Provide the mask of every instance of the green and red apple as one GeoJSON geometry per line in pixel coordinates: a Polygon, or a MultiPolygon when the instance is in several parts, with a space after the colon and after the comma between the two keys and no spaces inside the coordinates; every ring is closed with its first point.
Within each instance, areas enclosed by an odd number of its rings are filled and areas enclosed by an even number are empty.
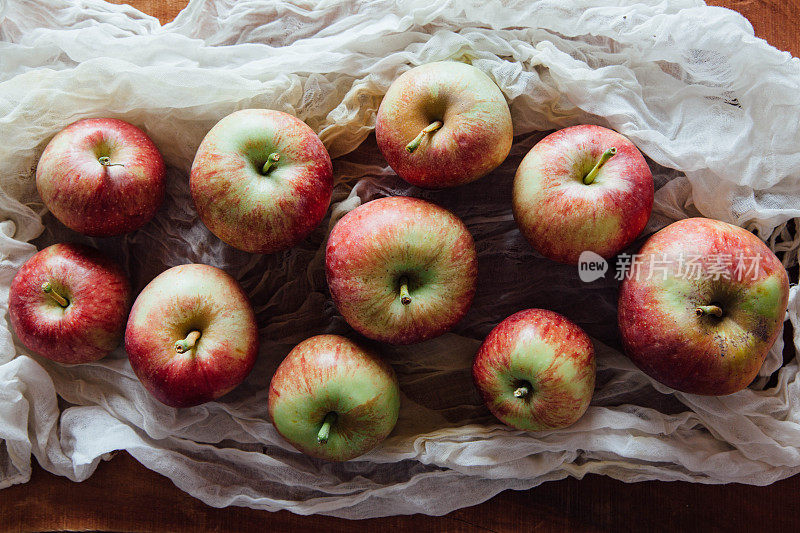
{"type": "Polygon", "coordinates": [[[676,390],[703,395],[727,395],[747,387],[757,375],[769,350],[780,333],[787,307],[789,288],[787,272],[773,252],[755,235],[739,227],[720,221],[703,218],[690,218],[675,222],[653,235],[636,255],[621,288],[618,306],[618,320],[626,353],[634,363],[652,378],[676,390]]]}
{"type": "Polygon", "coordinates": [[[562,429],[575,423],[587,410],[594,391],[596,367],[593,345],[587,334],[578,326],[560,314],[545,309],[528,309],[510,316],[493,329],[483,342],[474,361],[472,372],[475,384],[489,410],[502,422],[517,429],[536,431],[562,429]]]}
{"type": "Polygon", "coordinates": [[[522,233],[535,249],[544,256],[560,262],[577,264],[582,252],[591,251],[605,258],[610,258],[632,243],[645,227],[650,216],[654,197],[654,186],[651,172],[644,157],[631,141],[613,130],[592,125],[581,125],[560,130],[544,138],[531,149],[520,164],[514,180],[512,202],[514,217],[522,233]]]}
{"type": "Polygon", "coordinates": [[[436,337],[451,329],[468,311],[476,289],[477,261],[473,239],[463,222],[449,211],[424,200],[407,197],[387,197],[366,203],[346,214],[336,225],[330,234],[326,250],[326,271],[328,284],[335,304],[347,322],[360,333],[372,339],[394,344],[410,344],[436,337]]]}
{"type": "Polygon", "coordinates": [[[330,202],[333,185],[332,164],[326,148],[313,130],[300,120],[286,113],[264,109],[244,109],[226,116],[211,129],[200,144],[191,168],[190,190],[200,218],[212,233],[231,246],[252,253],[270,253],[290,248],[304,239],[324,218],[330,202]]]}
{"type": "Polygon", "coordinates": [[[43,249],[28,260],[20,269],[11,283],[9,298],[9,316],[12,327],[23,345],[41,355],[59,363],[72,364],[91,362],[103,358],[120,344],[131,299],[131,288],[127,277],[118,264],[96,250],[84,245],[61,243],[43,249]]]}
{"type": "Polygon", "coordinates": [[[509,153],[513,140],[513,131],[510,112],[504,96],[496,84],[480,70],[470,65],[452,61],[441,61],[418,66],[404,73],[393,82],[383,99],[378,111],[375,131],[379,148],[389,164],[400,177],[413,185],[428,188],[443,188],[469,183],[485,175],[500,165],[509,153]]]}
{"type": "Polygon", "coordinates": [[[372,353],[344,337],[333,335],[317,335],[298,344],[280,364],[270,383],[268,399],[269,414],[278,432],[298,450],[311,456],[333,461],[345,461],[361,455],[372,449],[390,434],[398,418],[400,399],[398,383],[391,367],[372,353]]]}
{"type": "Polygon", "coordinates": [[[71,229],[91,236],[104,237],[122,234],[138,229],[154,216],[164,199],[166,170],[161,154],[148,136],[138,128],[122,120],[106,118],[80,120],[68,126],[53,137],[43,152],[36,169],[36,185],[42,200],[55,217],[71,229]]]}
{"type": "Polygon", "coordinates": [[[133,370],[146,389],[162,403],[175,407],[191,407],[219,398],[237,387],[250,372],[257,358],[259,344],[257,327],[254,312],[246,295],[236,280],[220,269],[203,264],[187,264],[170,268],[152,280],[137,297],[130,314],[125,335],[125,346],[133,370]]]}

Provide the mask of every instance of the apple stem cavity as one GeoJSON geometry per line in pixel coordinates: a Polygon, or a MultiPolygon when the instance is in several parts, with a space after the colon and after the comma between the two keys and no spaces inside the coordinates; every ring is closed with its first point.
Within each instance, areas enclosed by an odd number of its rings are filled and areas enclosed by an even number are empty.
{"type": "Polygon", "coordinates": [[[523,385],[514,390],[513,394],[515,398],[525,399],[530,394],[530,390],[528,386],[523,385]]]}
{"type": "Polygon", "coordinates": [[[52,286],[50,282],[47,282],[42,285],[42,291],[48,294],[57,304],[63,308],[69,307],[69,301],[56,291],[52,286]]]}
{"type": "Polygon", "coordinates": [[[318,443],[322,444],[326,444],[328,440],[330,432],[331,426],[336,422],[337,416],[336,412],[328,412],[325,416],[322,425],[319,430],[317,436],[318,443]]]}
{"type": "Polygon", "coordinates": [[[123,166],[125,165],[119,163],[115,164],[112,164],[110,158],[107,156],[103,156],[99,158],[98,157],[98,161],[102,166],[106,167],[115,166],[123,166]]]}
{"type": "Polygon", "coordinates": [[[419,146],[426,135],[434,132],[443,126],[443,121],[436,120],[423,129],[417,136],[417,137],[408,144],[405,148],[408,153],[413,153],[419,146]]]}
{"type": "Polygon", "coordinates": [[[698,317],[711,315],[718,317],[722,317],[723,313],[722,309],[717,305],[710,305],[698,306],[695,311],[698,317]]]}
{"type": "Polygon", "coordinates": [[[593,183],[601,167],[613,156],[617,153],[616,147],[612,147],[604,152],[599,160],[592,169],[583,179],[583,184],[589,185],[593,183]]]}
{"type": "Polygon", "coordinates": [[[412,302],[408,288],[408,280],[405,276],[400,279],[400,291],[401,303],[404,305],[408,305],[412,302]]]}
{"type": "Polygon", "coordinates": [[[194,330],[189,333],[185,339],[181,340],[175,342],[175,349],[177,353],[181,354],[186,352],[194,348],[197,342],[201,335],[201,331],[194,330]]]}
{"type": "Polygon", "coordinates": [[[280,158],[280,154],[273,152],[268,156],[267,160],[264,164],[262,170],[262,175],[267,175],[276,165],[280,158]]]}

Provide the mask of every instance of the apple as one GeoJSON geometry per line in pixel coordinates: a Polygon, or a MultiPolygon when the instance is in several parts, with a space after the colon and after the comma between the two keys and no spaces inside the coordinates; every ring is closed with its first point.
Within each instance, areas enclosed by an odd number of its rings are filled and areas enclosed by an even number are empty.
{"type": "Polygon", "coordinates": [[[590,251],[609,259],[627,246],[642,232],[650,216],[654,197],[654,186],[651,172],[643,156],[631,141],[613,130],[593,125],[579,125],[560,130],[544,138],[531,149],[520,164],[514,180],[512,196],[513,213],[521,232],[534,248],[544,256],[560,262],[577,264],[582,251],[590,251]]]}
{"type": "Polygon", "coordinates": [[[789,288],[787,272],[773,252],[752,233],[728,223],[704,218],[689,218],[673,223],[652,236],[633,259],[631,267],[622,283],[618,306],[618,320],[626,353],[635,364],[652,378],[676,390],[703,395],[724,395],[734,393],[748,386],[756,376],[769,350],[778,336],[786,313],[789,288]]]}
{"type": "Polygon", "coordinates": [[[577,421],[586,412],[594,391],[596,365],[592,341],[581,328],[560,314],[545,309],[527,309],[505,319],[489,333],[478,351],[472,369],[474,382],[487,407],[501,422],[518,429],[533,431],[551,430],[565,428],[577,421]]]}
{"type": "Polygon", "coordinates": [[[258,331],[254,313],[246,295],[235,279],[220,269],[202,264],[185,264],[168,269],[152,280],[137,297],[130,314],[125,334],[125,346],[133,370],[146,389],[162,403],[175,407],[190,407],[214,400],[228,393],[244,380],[254,365],[258,352],[258,331]]]}
{"type": "Polygon", "coordinates": [[[400,177],[413,185],[428,188],[443,188],[469,183],[485,175],[500,165],[509,153],[514,138],[510,112],[503,93],[489,77],[476,67],[453,61],[443,61],[421,65],[405,72],[392,83],[382,101],[377,114],[375,132],[379,148],[388,163],[400,177]]]}
{"type": "Polygon", "coordinates": [[[461,220],[445,209],[423,200],[407,197],[387,197],[366,203],[346,214],[331,231],[326,250],[326,274],[333,301],[345,319],[355,330],[372,339],[394,344],[411,344],[435,337],[448,331],[465,315],[471,304],[476,289],[477,259],[472,237],[461,220]]]}
{"type": "Polygon", "coordinates": [[[127,276],[118,265],[95,249],[77,244],[62,243],[50,246],[33,255],[20,269],[11,283],[9,299],[9,315],[11,324],[20,341],[30,350],[59,363],[72,364],[91,362],[103,358],[120,344],[131,299],[131,289],[127,276]]]}
{"type": "Polygon", "coordinates": [[[400,394],[397,380],[391,367],[373,354],[346,338],[336,335],[318,335],[301,342],[290,352],[277,369],[269,385],[268,406],[269,414],[278,432],[298,450],[311,456],[332,461],[345,461],[366,453],[386,438],[395,426],[399,414],[400,394]]]}
{"type": "Polygon", "coordinates": [[[56,134],[46,147],[36,167],[36,185],[42,200],[55,217],[72,230],[91,236],[102,237],[118,235],[136,230],[145,224],[154,216],[164,199],[166,170],[161,154],[148,136],[138,128],[124,121],[110,118],[93,118],[77,121],[56,134]]]}
{"type": "Polygon", "coordinates": [[[264,109],[245,109],[233,113],[220,120],[208,133],[200,144],[191,168],[190,190],[200,218],[210,231],[227,244],[250,253],[270,253],[290,248],[304,239],[324,218],[331,199],[333,184],[332,164],[329,155],[321,141],[311,128],[297,118],[282,112],[264,109]]]}

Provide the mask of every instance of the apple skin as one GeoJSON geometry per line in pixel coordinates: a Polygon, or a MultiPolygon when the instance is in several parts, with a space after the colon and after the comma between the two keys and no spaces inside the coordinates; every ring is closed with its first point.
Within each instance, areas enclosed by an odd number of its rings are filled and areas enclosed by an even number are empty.
{"type": "Polygon", "coordinates": [[[577,264],[581,252],[588,250],[607,258],[612,257],[635,240],[649,220],[654,198],[654,186],[651,172],[644,157],[631,141],[613,130],[593,125],[579,125],[560,130],[544,138],[529,151],[518,168],[513,185],[512,200],[513,213],[521,232],[536,250],[546,257],[560,262],[577,264]],[[617,152],[601,166],[594,181],[587,185],[582,181],[600,159],[604,152],[615,147],[617,152]]]}
{"type": "Polygon", "coordinates": [[[279,366],[270,383],[268,399],[269,415],[279,433],[296,448],[307,455],[332,461],[345,461],[361,455],[375,447],[390,434],[398,418],[400,402],[400,391],[393,369],[378,357],[346,338],[336,335],[318,335],[301,342],[287,356],[279,366]],[[326,442],[320,443],[317,436],[326,417],[329,412],[337,413],[326,442]]]}
{"type": "Polygon", "coordinates": [[[214,400],[229,392],[241,383],[251,371],[257,358],[259,343],[255,315],[246,295],[234,278],[218,268],[200,264],[187,264],[168,269],[152,280],[137,297],[130,314],[125,335],[125,346],[133,370],[146,389],[162,403],[175,407],[190,407],[214,400]],[[194,346],[182,353],[178,352],[177,343],[188,338],[192,331],[200,331],[200,336],[194,346]]]}
{"type": "Polygon", "coordinates": [[[136,230],[153,218],[164,199],[166,170],[161,154],[148,136],[138,128],[124,121],[110,118],[93,118],[77,121],[56,134],[46,147],[37,165],[36,174],[36,185],[42,200],[55,217],[72,230],[95,237],[105,237],[118,235],[136,230]],[[105,165],[100,160],[105,157],[109,158],[105,165]]]}
{"type": "Polygon", "coordinates": [[[332,163],[328,153],[318,136],[305,123],[286,113],[264,109],[244,109],[226,116],[210,130],[199,146],[191,168],[190,190],[200,218],[212,233],[231,246],[252,253],[271,253],[290,248],[304,239],[323,219],[330,203],[333,185],[332,163]],[[280,156],[266,175],[261,172],[269,156],[274,153],[280,156]]]}
{"type": "Polygon", "coordinates": [[[487,407],[501,422],[518,429],[533,431],[551,430],[565,428],[577,421],[586,411],[593,395],[596,371],[594,350],[590,339],[581,328],[560,314],[544,309],[528,309],[509,316],[492,330],[480,348],[473,364],[473,379],[487,407]],[[515,391],[522,386],[527,387],[527,393],[521,397],[515,396],[515,391]]]}
{"type": "Polygon", "coordinates": [[[93,248],[78,244],[60,243],[43,249],[30,258],[20,269],[11,283],[9,299],[9,315],[11,324],[21,343],[34,352],[59,363],[74,364],[96,361],[104,357],[120,344],[131,300],[131,290],[129,280],[119,265],[93,248]],[[55,293],[66,299],[68,305],[64,308],[42,288],[48,282],[55,293]]]}
{"type": "Polygon", "coordinates": [[[643,371],[656,380],[679,391],[703,395],[727,395],[747,387],[756,376],[769,350],[780,332],[788,303],[789,283],[786,271],[774,253],[752,233],[728,223],[704,218],[690,218],[673,223],[652,236],[635,257],[631,269],[622,284],[618,304],[618,320],[627,356],[643,371]],[[720,254],[730,254],[733,268],[724,269],[729,279],[692,279],[698,276],[681,276],[680,256],[684,256],[684,274],[689,257],[699,256],[702,273],[708,274],[720,254]],[[719,318],[713,315],[697,315],[698,306],[718,304],[724,314],[719,318]],[[736,270],[740,253],[744,257],[743,270],[736,270]],[[760,256],[760,260],[746,259],[760,256]]]}
{"type": "Polygon", "coordinates": [[[476,67],[453,61],[443,61],[422,65],[405,72],[393,82],[382,101],[377,114],[375,131],[379,148],[388,163],[400,177],[413,185],[426,188],[445,188],[469,183],[485,175],[500,165],[509,153],[514,138],[510,112],[503,93],[491,79],[476,67]],[[442,122],[441,128],[427,136],[412,154],[405,148],[425,128],[437,120],[442,122]]]}
{"type": "Polygon", "coordinates": [[[346,214],[336,225],[330,234],[326,250],[326,276],[334,303],[347,322],[360,333],[372,339],[393,344],[411,344],[439,336],[452,328],[468,311],[476,290],[477,268],[476,253],[472,236],[459,218],[445,209],[423,200],[409,197],[387,197],[368,202],[346,214]],[[403,278],[407,279],[410,303],[404,305],[401,287],[403,278]]]}

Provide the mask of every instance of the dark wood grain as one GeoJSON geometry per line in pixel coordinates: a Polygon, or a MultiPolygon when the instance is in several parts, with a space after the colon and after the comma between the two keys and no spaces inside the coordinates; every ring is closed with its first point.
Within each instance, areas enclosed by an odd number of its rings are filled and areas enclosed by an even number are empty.
{"type": "MultiPolygon", "coordinates": [[[[778,482],[766,488],[741,485],[715,486],[684,483],[647,482],[627,484],[600,476],[588,476],[582,480],[568,479],[549,483],[528,491],[508,491],[481,505],[458,510],[442,517],[404,516],[358,521],[358,529],[366,531],[528,531],[545,533],[569,530],[589,532],[648,530],[652,532],[719,531],[761,531],[761,525],[769,524],[772,532],[797,531],[796,505],[800,476],[778,482]]],[[[319,533],[350,532],[356,523],[341,519],[317,516],[301,517],[285,511],[272,513],[242,508],[214,509],[177,490],[169,480],[140,466],[129,455],[121,453],[110,462],[102,464],[90,479],[79,484],[48,474],[37,468],[31,481],[23,486],[15,486],[0,493],[0,530],[99,530],[140,532],[159,531],[213,531],[217,532],[307,530],[312,528],[319,533]]]]}
{"type": "MultiPolygon", "coordinates": [[[[215,509],[207,506],[176,488],[169,479],[144,468],[123,451],[107,463],[103,463],[89,480],[79,484],[45,472],[36,464],[30,483],[0,491],[0,531],[84,530],[133,531],[256,531],[313,530],[326,533],[357,530],[369,531],[393,529],[404,531],[630,531],[636,530],[665,531],[800,531],[800,515],[797,511],[800,475],[765,487],[738,485],[712,486],[677,482],[671,483],[650,482],[626,484],[605,477],[589,476],[582,480],[569,479],[548,483],[526,492],[505,491],[484,504],[456,511],[443,517],[409,516],[362,521],[356,524],[345,520],[317,516],[303,517],[284,512],[271,513],[240,508],[215,509]]],[[[749,18],[757,34],[775,46],[799,56],[800,0],[713,0],[707,3],[736,9],[749,18]]],[[[166,23],[173,19],[186,2],[163,0],[128,0],[130,4],[166,23]]]]}
{"type": "Polygon", "coordinates": [[[800,56],[800,23],[800,0],[706,0],[707,4],[736,10],[747,18],[753,26],[756,36],[764,39],[772,45],[779,49],[791,52],[795,57],[800,56]]]}

